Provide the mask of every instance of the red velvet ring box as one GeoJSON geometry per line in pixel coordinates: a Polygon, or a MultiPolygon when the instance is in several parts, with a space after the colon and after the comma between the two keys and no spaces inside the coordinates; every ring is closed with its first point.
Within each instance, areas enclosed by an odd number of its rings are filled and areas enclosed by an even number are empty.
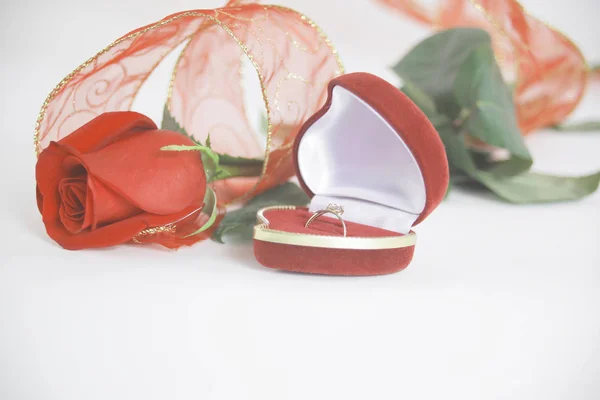
{"type": "Polygon", "coordinates": [[[309,207],[280,206],[264,208],[258,212],[258,223],[254,229],[254,254],[260,263],[269,268],[308,273],[336,275],[370,275],[387,274],[404,269],[412,260],[416,238],[411,228],[426,218],[443,199],[448,185],[448,166],[444,147],[435,129],[418,107],[402,92],[379,77],[366,73],[351,73],[336,78],[328,85],[328,98],[325,105],[303,125],[295,141],[294,154],[297,175],[302,188],[312,197],[309,207]],[[324,214],[305,227],[306,221],[316,212],[324,209],[330,204],[342,205],[347,232],[345,238],[341,221],[333,214],[324,214]]]}

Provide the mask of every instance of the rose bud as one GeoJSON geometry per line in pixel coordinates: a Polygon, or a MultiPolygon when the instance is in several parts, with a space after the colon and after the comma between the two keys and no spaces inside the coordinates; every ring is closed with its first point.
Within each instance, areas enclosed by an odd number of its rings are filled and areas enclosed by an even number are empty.
{"type": "Polygon", "coordinates": [[[74,250],[78,249],[106,247],[129,242],[142,231],[178,221],[192,215],[203,207],[206,185],[206,177],[201,158],[197,152],[177,152],[161,151],[161,147],[169,145],[195,145],[192,140],[176,132],[161,130],[148,118],[136,112],[109,112],[101,115],[57,142],[53,142],[41,152],[36,166],[37,202],[48,235],[64,248],[74,250]]]}

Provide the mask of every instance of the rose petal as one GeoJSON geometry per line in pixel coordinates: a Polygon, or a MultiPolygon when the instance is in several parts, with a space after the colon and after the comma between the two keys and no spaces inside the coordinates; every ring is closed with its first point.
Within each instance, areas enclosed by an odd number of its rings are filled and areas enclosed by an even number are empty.
{"type": "Polygon", "coordinates": [[[63,204],[69,215],[83,216],[85,212],[86,196],[87,192],[86,183],[86,177],[77,177],[75,178],[64,178],[59,184],[59,190],[63,204]]]}
{"type": "Polygon", "coordinates": [[[36,167],[36,176],[38,199],[38,207],[42,213],[43,209],[43,204],[45,200],[45,197],[50,195],[56,190],[59,180],[69,177],[61,167],[63,160],[68,155],[67,151],[55,142],[51,142],[49,146],[40,155],[36,167]]]}
{"type": "MultiPolygon", "coordinates": [[[[69,146],[64,146],[59,143],[58,145],[64,147],[66,151],[70,153],[63,161],[62,166],[68,175],[81,174],[86,174],[86,186],[87,198],[81,197],[85,202],[87,208],[91,210],[85,213],[85,220],[83,224],[83,229],[90,227],[93,229],[117,221],[128,218],[141,212],[141,210],[124,197],[107,187],[101,182],[96,179],[90,174],[89,166],[82,160],[83,156],[75,149],[69,146]]],[[[127,174],[126,170],[122,170],[122,174],[127,174]]]]}
{"type": "Polygon", "coordinates": [[[78,177],[74,178],[66,178],[60,181],[58,188],[61,200],[59,215],[61,221],[68,231],[75,234],[86,228],[84,224],[86,197],[87,191],[85,177],[78,177]]]}
{"type": "Polygon", "coordinates": [[[108,112],[102,114],[73,132],[69,135],[60,140],[60,144],[66,146],[71,146],[81,153],[87,153],[103,147],[130,135],[144,131],[157,129],[157,127],[151,119],[139,113],[127,111],[121,112],[108,112]]]}
{"type": "Polygon", "coordinates": [[[97,180],[91,175],[88,180],[88,188],[93,197],[94,208],[93,212],[94,230],[98,226],[102,226],[131,217],[142,212],[139,208],[97,180]]]}
{"type": "Polygon", "coordinates": [[[36,203],[38,207],[39,212],[41,213],[43,208],[43,196],[37,184],[36,185],[36,203]]]}
{"type": "MultiPolygon", "coordinates": [[[[60,222],[58,224],[53,217],[44,218],[44,223],[49,236],[65,249],[76,250],[87,248],[98,248],[107,247],[130,242],[132,238],[144,230],[151,227],[161,226],[182,219],[196,211],[196,207],[189,207],[176,214],[166,216],[162,216],[142,213],[127,219],[92,230],[83,231],[78,234],[74,235],[68,232],[60,222]]],[[[44,203],[44,210],[43,215],[52,216],[58,215],[57,203],[51,200],[44,203]]]]}
{"type": "Polygon", "coordinates": [[[179,133],[159,130],[140,133],[117,142],[95,152],[80,156],[93,177],[141,209],[152,214],[165,215],[176,213],[191,205],[198,207],[202,204],[206,187],[206,178],[200,154],[196,152],[183,152],[161,151],[161,147],[172,144],[194,145],[192,141],[179,133]]]}

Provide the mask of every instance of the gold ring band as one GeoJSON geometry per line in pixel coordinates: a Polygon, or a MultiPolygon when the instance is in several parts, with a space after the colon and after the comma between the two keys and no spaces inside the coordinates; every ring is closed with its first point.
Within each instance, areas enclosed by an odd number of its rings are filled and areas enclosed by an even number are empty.
{"type": "Polygon", "coordinates": [[[346,237],[347,235],[347,230],[345,222],[341,216],[344,212],[343,207],[335,204],[329,204],[326,209],[318,211],[311,216],[307,221],[304,228],[308,228],[311,223],[318,218],[325,214],[329,213],[335,215],[341,223],[343,228],[343,236],[346,237]]]}

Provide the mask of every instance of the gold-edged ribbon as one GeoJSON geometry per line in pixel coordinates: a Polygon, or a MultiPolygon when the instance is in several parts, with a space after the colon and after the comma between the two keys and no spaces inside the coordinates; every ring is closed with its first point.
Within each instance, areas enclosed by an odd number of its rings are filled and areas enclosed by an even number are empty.
{"type": "MultiPolygon", "coordinates": [[[[168,86],[167,103],[171,114],[195,139],[204,142],[210,131],[213,150],[230,155],[264,159],[262,174],[256,178],[236,178],[213,184],[219,198],[229,202],[246,199],[290,178],[294,172],[291,160],[291,146],[301,124],[325,102],[327,83],[344,70],[337,52],[322,30],[306,15],[285,7],[236,0],[219,9],[183,11],[169,16],[158,22],[136,29],[113,42],[80,65],[59,82],[43,103],[35,125],[34,144],[37,155],[51,142],[59,140],[102,113],[130,109],[141,88],[151,74],[172,51],[183,46],[168,86]],[[257,132],[248,119],[244,102],[243,69],[249,63],[259,82],[267,128],[265,132],[257,132]]],[[[171,224],[161,227],[151,227],[135,238],[139,241],[168,241],[175,246],[182,232],[191,232],[185,221],[178,221],[176,231],[171,224]]],[[[190,218],[197,227],[204,222],[196,215],[190,218]]]]}

